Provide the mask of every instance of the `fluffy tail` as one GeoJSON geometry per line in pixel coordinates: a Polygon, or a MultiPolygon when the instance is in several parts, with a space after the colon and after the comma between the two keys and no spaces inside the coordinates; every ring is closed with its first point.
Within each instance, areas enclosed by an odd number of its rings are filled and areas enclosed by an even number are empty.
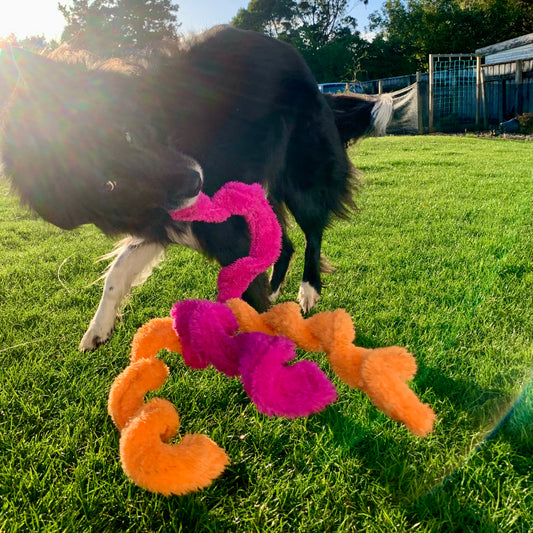
{"type": "Polygon", "coordinates": [[[333,111],[336,125],[338,129],[342,142],[346,144],[351,140],[355,140],[365,135],[372,133],[378,136],[384,135],[393,115],[393,104],[392,97],[386,94],[374,97],[353,96],[341,95],[331,95],[325,94],[326,100],[333,111]]]}

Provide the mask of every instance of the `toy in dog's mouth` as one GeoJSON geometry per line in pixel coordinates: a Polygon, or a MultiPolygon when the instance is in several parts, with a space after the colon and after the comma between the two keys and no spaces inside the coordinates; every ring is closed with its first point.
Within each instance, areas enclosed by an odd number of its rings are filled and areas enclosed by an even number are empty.
{"type": "Polygon", "coordinates": [[[217,301],[224,302],[232,298],[240,298],[249,285],[257,275],[263,272],[277,260],[281,251],[281,228],[261,186],[257,184],[248,185],[238,182],[229,182],[211,198],[200,191],[197,199],[193,204],[186,208],[170,211],[170,215],[174,220],[219,223],[224,221],[233,215],[243,216],[248,224],[251,240],[249,256],[239,259],[234,263],[223,268],[219,273],[218,282],[219,293],[217,301]]]}

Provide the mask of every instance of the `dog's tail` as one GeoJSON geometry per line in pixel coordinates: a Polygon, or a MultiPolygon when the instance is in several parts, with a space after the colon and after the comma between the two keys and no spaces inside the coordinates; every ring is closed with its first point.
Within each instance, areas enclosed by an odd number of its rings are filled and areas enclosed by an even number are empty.
{"type": "Polygon", "coordinates": [[[387,94],[372,97],[341,95],[333,95],[325,94],[326,100],[330,107],[333,111],[336,125],[343,143],[348,143],[351,139],[355,140],[365,135],[372,133],[378,136],[384,135],[393,115],[393,101],[391,96],[387,94]]]}

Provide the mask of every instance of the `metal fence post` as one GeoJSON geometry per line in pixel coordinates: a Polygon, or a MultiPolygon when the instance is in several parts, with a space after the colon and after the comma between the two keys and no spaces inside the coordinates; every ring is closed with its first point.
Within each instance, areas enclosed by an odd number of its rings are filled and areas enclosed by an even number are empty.
{"type": "Polygon", "coordinates": [[[422,77],[420,72],[416,72],[417,94],[417,104],[418,126],[418,131],[420,135],[424,134],[424,130],[423,111],[424,108],[422,94],[422,80],[421,82],[422,77]]]}
{"type": "Polygon", "coordinates": [[[433,54],[429,54],[429,130],[430,134],[435,132],[434,123],[434,61],[433,54]]]}
{"type": "Polygon", "coordinates": [[[481,86],[482,82],[481,71],[481,56],[477,54],[476,59],[476,114],[475,123],[477,128],[481,127],[480,126],[480,116],[481,94],[481,86]]]}

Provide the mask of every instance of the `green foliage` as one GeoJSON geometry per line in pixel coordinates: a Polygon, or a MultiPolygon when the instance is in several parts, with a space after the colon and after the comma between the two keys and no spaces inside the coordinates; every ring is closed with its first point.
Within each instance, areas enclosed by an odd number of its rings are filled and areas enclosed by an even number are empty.
{"type": "MultiPolygon", "coordinates": [[[[118,455],[118,434],[105,411],[110,384],[128,364],[129,345],[137,328],[155,316],[167,316],[173,302],[186,298],[215,298],[217,267],[189,249],[170,248],[167,260],[126,303],[111,342],[92,353],[80,354],[76,347],[97,305],[102,286],[95,281],[105,266],[93,260],[111,249],[112,243],[91,226],[68,232],[50,226],[19,207],[0,178],[0,438],[0,531],[27,531],[274,532],[455,532],[525,533],[533,527],[533,391],[531,385],[497,434],[477,448],[512,406],[532,372],[533,260],[533,162],[530,142],[456,137],[374,137],[349,150],[354,163],[363,170],[364,187],[358,201],[361,211],[349,222],[336,222],[324,237],[324,252],[338,269],[326,278],[318,311],[346,308],[355,322],[358,346],[405,345],[416,357],[419,369],[411,387],[436,410],[439,419],[434,434],[420,440],[378,411],[362,393],[349,389],[332,376],[340,399],[323,413],[296,421],[260,416],[237,381],[210,370],[195,371],[185,367],[179,354],[162,354],[172,374],[156,395],[173,401],[181,415],[181,431],[206,433],[228,452],[232,462],[225,474],[206,490],[180,498],[164,498],[135,487],[123,476],[118,455]]],[[[282,300],[296,298],[303,265],[303,237],[295,227],[290,233],[298,249],[282,300]]],[[[324,354],[305,354],[327,370],[324,354]]]]}
{"type": "Polygon", "coordinates": [[[57,46],[57,42],[56,44],[53,40],[52,43],[48,43],[44,35],[42,36],[31,36],[19,41],[17,44],[22,47],[37,53],[39,53],[46,49],[57,46]]]}
{"type": "Polygon", "coordinates": [[[364,43],[361,52],[358,77],[361,81],[391,77],[406,74],[411,74],[417,71],[417,62],[411,57],[412,52],[411,47],[406,43],[398,43],[385,38],[382,34],[378,34],[371,43],[364,43]]]}
{"type": "Polygon", "coordinates": [[[433,53],[470,53],[481,47],[528,33],[533,26],[533,4],[524,0],[387,0],[381,10],[372,14],[370,29],[378,32],[372,43],[362,39],[357,30],[357,21],[348,16],[349,1],[345,0],[251,0],[247,8],[240,9],[231,23],[237,27],[263,32],[290,43],[300,51],[309,64],[319,82],[338,80],[367,80],[414,73],[428,70],[428,54],[433,53]]]}
{"type": "Polygon", "coordinates": [[[63,41],[73,40],[77,47],[91,51],[102,57],[118,56],[131,53],[135,49],[144,48],[152,42],[156,42],[166,38],[172,38],[176,36],[176,25],[178,5],[169,0],[75,0],[70,4],[59,4],[59,8],[65,18],[67,23],[62,36],[63,41]]]}
{"type": "Polygon", "coordinates": [[[344,35],[340,35],[324,44],[323,46],[316,48],[302,46],[300,50],[304,58],[319,81],[319,82],[336,81],[345,81],[354,80],[359,67],[358,58],[358,51],[362,42],[360,38],[350,33],[344,35]]]}
{"type": "Polygon", "coordinates": [[[40,53],[46,50],[52,50],[58,47],[60,45],[54,40],[48,41],[44,35],[35,35],[26,37],[23,39],[18,39],[13,33],[6,38],[0,38],[0,47],[4,43],[13,46],[21,47],[36,53],[40,53]]]}
{"type": "Polygon", "coordinates": [[[275,37],[286,34],[291,30],[296,1],[292,0],[251,0],[247,8],[241,8],[232,21],[232,25],[239,28],[260,32],[275,37]]]}
{"type": "Polygon", "coordinates": [[[410,74],[416,71],[426,71],[428,67],[428,54],[433,53],[470,53],[481,47],[522,35],[530,31],[533,26],[533,9],[531,5],[520,0],[387,0],[381,11],[371,15],[371,29],[378,31],[378,39],[369,46],[368,56],[363,62],[363,69],[368,72],[368,79],[393,75],[410,74]],[[396,56],[403,58],[391,71],[389,63],[376,69],[375,58],[381,54],[396,56]]]}
{"type": "Polygon", "coordinates": [[[356,20],[347,15],[349,4],[348,0],[312,0],[308,1],[282,0],[251,0],[247,8],[240,9],[232,23],[235,27],[263,32],[293,45],[300,51],[310,66],[315,76],[319,82],[342,80],[353,80],[358,67],[358,51],[364,43],[356,30],[356,20]]]}
{"type": "Polygon", "coordinates": [[[293,40],[298,39],[310,46],[317,46],[324,44],[347,28],[355,27],[355,20],[346,14],[349,6],[349,0],[251,0],[247,8],[241,8],[231,23],[237,27],[264,32],[272,36],[279,37],[284,36],[286,40],[293,40]]]}
{"type": "Polygon", "coordinates": [[[533,113],[526,113],[522,114],[517,117],[520,125],[520,129],[521,133],[528,134],[533,134],[533,113]]]}

